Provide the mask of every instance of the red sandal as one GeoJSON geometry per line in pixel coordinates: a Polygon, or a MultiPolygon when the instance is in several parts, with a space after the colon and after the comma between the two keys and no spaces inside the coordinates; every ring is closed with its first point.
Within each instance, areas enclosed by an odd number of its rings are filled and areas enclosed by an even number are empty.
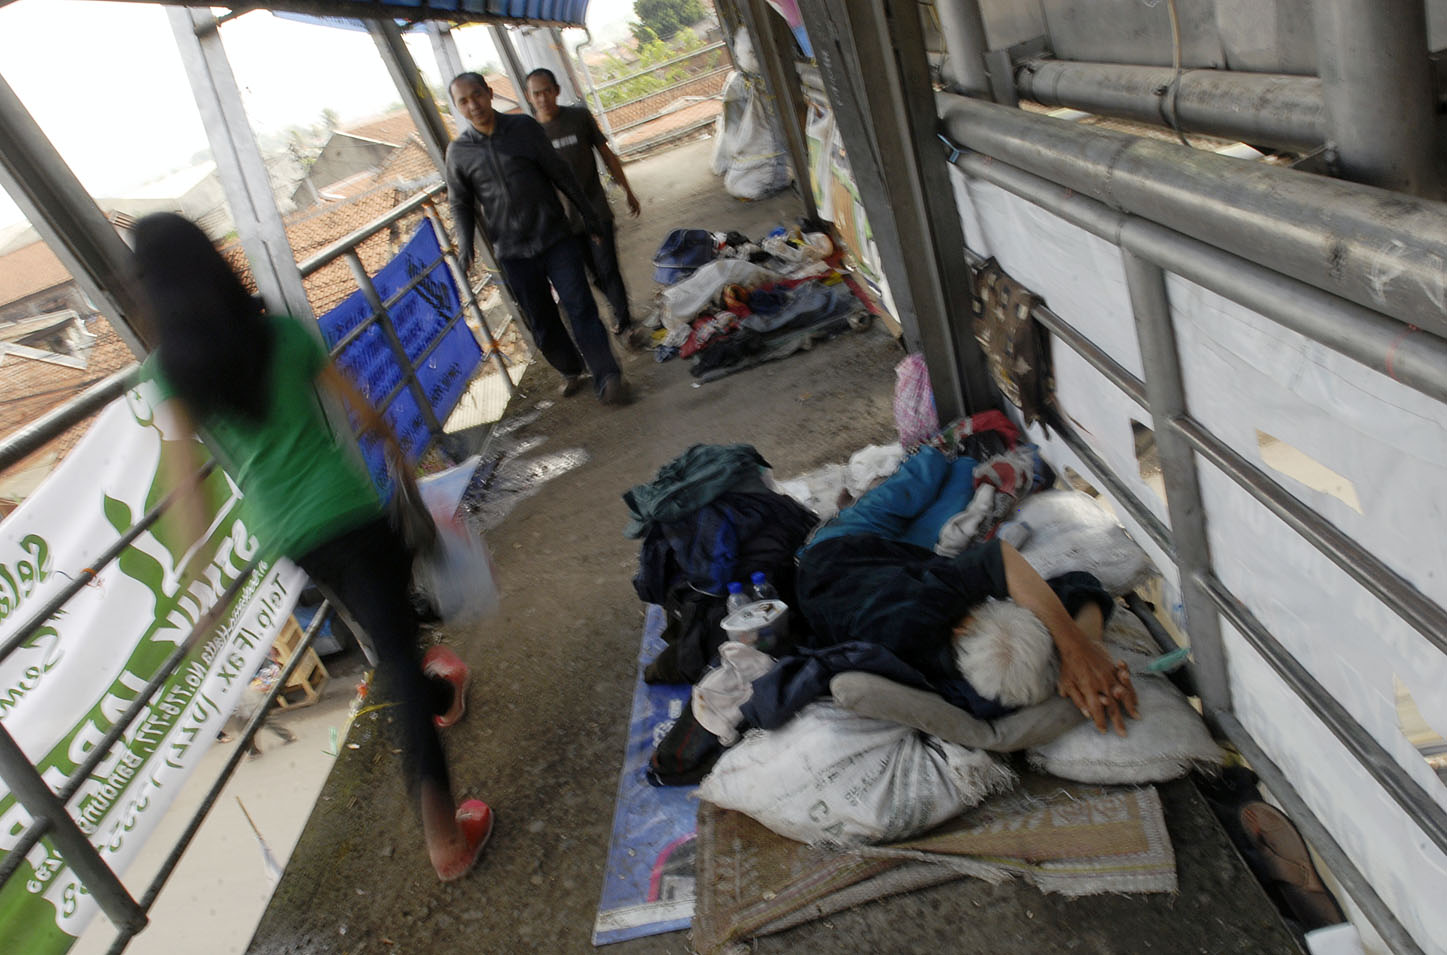
{"type": "Polygon", "coordinates": [[[474,799],[465,801],[457,808],[455,818],[467,845],[469,854],[467,863],[455,872],[447,873],[438,870],[438,876],[442,882],[451,882],[460,879],[474,868],[491,836],[494,823],[494,814],[487,803],[474,799]]]}

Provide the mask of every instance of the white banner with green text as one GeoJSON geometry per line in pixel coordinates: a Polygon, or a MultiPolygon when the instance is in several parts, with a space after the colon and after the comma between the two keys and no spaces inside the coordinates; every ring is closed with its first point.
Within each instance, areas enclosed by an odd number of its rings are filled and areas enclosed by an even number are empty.
{"type": "MultiPolygon", "coordinates": [[[[241,492],[218,468],[201,484],[209,523],[199,539],[188,539],[178,514],[166,513],[0,663],[0,720],[54,790],[60,789],[193,629],[262,549],[241,518],[241,492]]],[[[285,561],[263,560],[216,627],[197,642],[67,804],[71,815],[112,868],[122,874],[216,736],[292,610],[304,576],[285,561]]],[[[144,382],[98,415],[88,432],[45,483],[0,525],[0,644],[21,631],[57,592],[95,561],[164,497],[168,489],[160,468],[162,443],[175,434],[165,406],[156,407],[152,385],[144,382]]],[[[35,955],[66,952],[99,908],[49,839],[41,839],[0,891],[0,948],[35,955]]],[[[33,819],[0,780],[0,862],[9,855],[33,819]]]]}

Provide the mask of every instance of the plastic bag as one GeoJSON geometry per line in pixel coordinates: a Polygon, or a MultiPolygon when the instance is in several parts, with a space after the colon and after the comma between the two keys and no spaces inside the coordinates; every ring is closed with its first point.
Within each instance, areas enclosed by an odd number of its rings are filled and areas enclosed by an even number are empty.
{"type": "Polygon", "coordinates": [[[927,366],[923,354],[913,352],[900,361],[895,367],[896,379],[893,400],[893,411],[900,442],[905,447],[919,444],[939,430],[939,421],[927,366]]]}
{"type": "Polygon", "coordinates": [[[418,553],[413,566],[413,587],[429,604],[445,625],[454,626],[474,624],[496,612],[501,604],[494,563],[483,539],[468,527],[465,521],[453,515],[436,521],[437,533],[434,545],[418,553]]]}
{"type": "Polygon", "coordinates": [[[700,797],[725,808],[741,811],[783,836],[811,844],[849,845],[900,840],[921,833],[1014,784],[1014,773],[983,752],[944,742],[900,724],[858,716],[834,704],[823,702],[810,704],[785,726],[772,732],[750,732],[742,742],[725,752],[700,788],[700,797]]]}

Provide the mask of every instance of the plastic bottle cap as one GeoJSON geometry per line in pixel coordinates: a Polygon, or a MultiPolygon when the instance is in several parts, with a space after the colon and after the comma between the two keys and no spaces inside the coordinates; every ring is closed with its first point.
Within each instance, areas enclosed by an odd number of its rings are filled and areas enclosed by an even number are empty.
{"type": "Polygon", "coordinates": [[[727,588],[729,593],[741,593],[743,589],[743,585],[738,582],[729,582],[727,588]]]}

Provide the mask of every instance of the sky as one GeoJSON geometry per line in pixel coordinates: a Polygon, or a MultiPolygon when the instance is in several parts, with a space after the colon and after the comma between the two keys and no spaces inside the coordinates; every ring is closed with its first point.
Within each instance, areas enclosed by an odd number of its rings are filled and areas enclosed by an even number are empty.
{"type": "MultiPolygon", "coordinates": [[[[157,4],[86,0],[16,0],[0,7],[0,73],[88,190],[95,196],[124,196],[145,182],[190,164],[192,157],[208,148],[205,135],[164,7],[157,4]]],[[[254,129],[260,134],[316,124],[325,108],[334,109],[344,122],[375,116],[400,99],[369,34],[294,22],[257,10],[222,26],[223,41],[254,129]]],[[[634,0],[589,0],[588,24],[597,40],[625,35],[634,0]]],[[[465,65],[476,67],[499,62],[486,27],[474,25],[455,33],[465,65]]],[[[440,79],[426,36],[408,35],[408,47],[427,80],[435,85],[440,79]]],[[[9,197],[0,190],[0,227],[23,219],[9,197]]],[[[564,32],[570,46],[585,39],[581,30],[564,32]]]]}

